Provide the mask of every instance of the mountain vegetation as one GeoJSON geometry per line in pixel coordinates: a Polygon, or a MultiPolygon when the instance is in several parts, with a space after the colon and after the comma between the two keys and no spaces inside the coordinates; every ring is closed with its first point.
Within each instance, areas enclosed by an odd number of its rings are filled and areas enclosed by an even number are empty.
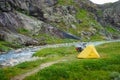
{"type": "Polygon", "coordinates": [[[120,30],[119,26],[120,26],[119,5],[120,1],[113,3],[101,5],[98,5],[93,3],[88,0],[66,0],[68,1],[60,0],[1,0],[0,3],[0,52],[7,51],[13,48],[17,48],[25,46],[34,45],[41,45],[58,43],[62,43],[78,41],[89,41],[104,40],[119,39],[120,30]],[[5,44],[9,43],[9,45],[5,44]]]}

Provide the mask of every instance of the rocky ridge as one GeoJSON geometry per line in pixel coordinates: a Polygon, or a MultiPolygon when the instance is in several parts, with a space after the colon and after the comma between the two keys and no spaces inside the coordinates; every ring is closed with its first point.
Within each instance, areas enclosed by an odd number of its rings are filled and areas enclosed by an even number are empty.
{"type": "Polygon", "coordinates": [[[48,37],[54,40],[64,39],[69,38],[69,39],[86,40],[102,39],[108,39],[119,38],[118,33],[116,33],[113,36],[113,32],[107,31],[107,27],[106,29],[104,29],[106,25],[110,24],[110,28],[115,29],[114,31],[119,28],[119,5],[119,1],[113,4],[99,6],[87,0],[70,0],[66,1],[62,0],[0,0],[0,41],[3,41],[10,42],[14,44],[20,43],[19,44],[28,46],[29,45],[34,45],[47,44],[48,37]],[[99,14],[97,13],[100,12],[103,10],[103,13],[99,14]],[[113,11],[114,12],[114,16],[112,16],[113,11]],[[110,9],[114,7],[116,9],[110,9]],[[114,5],[112,7],[109,5],[114,5]]]}

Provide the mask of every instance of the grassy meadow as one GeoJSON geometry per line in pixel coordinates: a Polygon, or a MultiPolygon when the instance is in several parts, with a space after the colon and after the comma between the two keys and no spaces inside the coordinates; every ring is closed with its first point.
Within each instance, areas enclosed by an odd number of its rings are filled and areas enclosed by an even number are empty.
{"type": "MultiPolygon", "coordinates": [[[[73,49],[69,51],[73,51],[72,50],[74,51],[70,53],[74,55],[75,56],[67,56],[69,57],[65,59],[69,59],[65,62],[58,63],[54,65],[53,65],[42,70],[35,74],[25,78],[25,80],[120,80],[120,49],[119,50],[120,46],[120,43],[118,42],[115,43],[109,43],[98,46],[96,48],[101,57],[100,59],[77,59],[76,56],[77,54],[73,49]]],[[[41,55],[41,51],[40,53],[34,54],[37,56],[41,55]]],[[[64,53],[66,52],[64,51],[63,51],[64,53]]],[[[45,51],[47,52],[47,50],[45,51]]],[[[45,53],[47,54],[49,53],[45,53]]]]}
{"type": "Polygon", "coordinates": [[[76,57],[78,54],[78,52],[76,51],[74,46],[70,47],[49,48],[43,49],[37,52],[32,56],[37,56],[45,58],[41,60],[41,59],[34,61],[28,62],[24,62],[17,65],[13,67],[5,67],[0,69],[0,80],[10,80],[13,76],[25,73],[29,71],[31,71],[38,67],[39,67],[40,64],[53,61],[62,59],[66,61],[60,61],[62,62],[53,65],[49,67],[45,68],[37,73],[27,77],[23,80],[120,80],[120,48],[120,42],[116,42],[114,43],[109,43],[97,46],[96,48],[101,57],[102,58],[96,59],[79,59],[76,57]]]}
{"type": "Polygon", "coordinates": [[[13,67],[8,67],[0,68],[0,80],[11,80],[9,79],[16,75],[22,74],[32,70],[38,67],[39,67],[40,64],[53,61],[58,60],[64,57],[65,56],[72,54],[74,51],[76,53],[75,49],[72,49],[75,47],[61,47],[59,48],[50,48],[44,49],[39,51],[35,54],[32,56],[38,56],[38,54],[39,52],[43,53],[39,55],[39,57],[43,57],[43,59],[35,60],[37,61],[24,62],[17,65],[13,67]]]}

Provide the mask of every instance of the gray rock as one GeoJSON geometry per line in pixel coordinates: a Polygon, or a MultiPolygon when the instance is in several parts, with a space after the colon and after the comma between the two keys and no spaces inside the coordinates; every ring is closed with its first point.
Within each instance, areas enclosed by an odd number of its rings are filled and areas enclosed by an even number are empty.
{"type": "Polygon", "coordinates": [[[71,27],[71,28],[76,29],[77,28],[76,25],[72,24],[71,27]]]}
{"type": "MultiPolygon", "coordinates": [[[[120,22],[120,17],[119,13],[120,13],[119,9],[120,1],[116,2],[118,3],[111,4],[114,6],[107,5],[107,8],[106,6],[102,7],[99,8],[99,6],[87,0],[73,0],[76,5],[76,6],[70,4],[68,5],[63,5],[57,4],[58,2],[58,0],[1,0],[0,3],[0,41],[5,41],[22,44],[25,45],[33,45],[46,44],[45,40],[47,39],[41,34],[45,34],[59,38],[63,39],[66,38],[78,39],[82,39],[70,33],[70,29],[76,30],[79,27],[75,25],[77,24],[78,25],[82,23],[83,23],[82,19],[76,19],[76,16],[75,16],[78,11],[79,6],[80,8],[89,11],[92,16],[92,18],[98,20],[101,23],[105,25],[110,24],[119,30],[120,22]],[[98,16],[97,12],[100,10],[103,10],[103,12],[101,16],[98,16]],[[92,14],[93,12],[95,15],[92,14]],[[39,36],[40,34],[40,38],[39,36]],[[35,36],[35,40],[34,38],[35,36]]],[[[77,31],[78,33],[79,31],[81,35],[81,37],[86,37],[84,38],[90,39],[90,37],[95,35],[98,32],[110,39],[114,38],[115,39],[119,38],[118,33],[117,36],[113,33],[108,32],[105,30],[99,29],[96,27],[95,29],[96,24],[92,24],[92,22],[90,22],[92,28],[87,31],[86,31],[80,32],[83,30],[77,31]]]]}
{"type": "Polygon", "coordinates": [[[120,7],[120,1],[118,1],[114,3],[111,3],[103,5],[100,6],[101,12],[101,16],[99,18],[101,17],[101,20],[98,21],[100,21],[102,25],[107,26],[105,25],[110,25],[114,27],[115,29],[120,31],[120,9],[119,11],[120,7]]]}

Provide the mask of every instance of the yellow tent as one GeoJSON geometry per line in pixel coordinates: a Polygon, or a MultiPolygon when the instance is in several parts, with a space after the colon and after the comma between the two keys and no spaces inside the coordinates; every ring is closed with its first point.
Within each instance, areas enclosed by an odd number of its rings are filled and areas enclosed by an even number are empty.
{"type": "Polygon", "coordinates": [[[90,45],[88,46],[76,57],[81,58],[100,58],[100,57],[95,48],[94,45],[90,45]]]}

